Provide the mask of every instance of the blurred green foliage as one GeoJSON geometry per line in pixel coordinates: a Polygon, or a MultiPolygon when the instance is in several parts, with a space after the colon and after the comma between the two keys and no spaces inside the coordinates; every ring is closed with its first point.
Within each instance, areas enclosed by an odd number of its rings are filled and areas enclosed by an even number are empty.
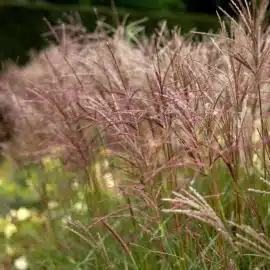
{"type": "MultiPolygon", "coordinates": [[[[126,0],[115,0],[114,3],[116,7],[131,8],[148,10],[149,9],[171,9],[184,11],[184,5],[182,0],[138,0],[134,1],[126,0]]],[[[112,4],[112,0],[91,0],[92,4],[93,5],[101,6],[99,5],[101,5],[110,7],[112,4]]]]}
{"type": "MultiPolygon", "coordinates": [[[[223,250],[228,248],[226,255],[230,258],[236,258],[234,251],[226,242],[221,242],[216,235],[215,230],[203,223],[186,221],[182,216],[178,218],[185,237],[181,237],[175,227],[175,216],[160,212],[159,220],[155,217],[156,211],[143,200],[143,196],[132,196],[126,197],[113,188],[109,189],[103,185],[106,172],[104,164],[104,159],[100,156],[89,170],[89,179],[100,184],[93,189],[90,183],[85,181],[80,173],[66,173],[60,160],[52,158],[44,158],[41,162],[18,168],[8,162],[1,165],[0,170],[1,205],[0,214],[0,265],[4,270],[23,269],[35,270],[52,269],[78,269],[82,270],[95,269],[99,270],[110,269],[143,269],[147,270],[158,269],[186,269],[185,265],[193,269],[201,269],[202,263],[198,254],[207,249],[206,256],[212,260],[206,261],[203,269],[223,269],[223,262],[217,252],[219,245],[223,245],[223,250]],[[127,203],[127,197],[136,210],[135,219],[130,218],[127,203]],[[133,253],[125,252],[118,239],[121,238],[133,253]],[[202,251],[195,248],[199,239],[202,251]],[[194,230],[194,236],[188,232],[194,230]],[[119,237],[115,235],[116,231],[119,237]],[[22,267],[13,267],[17,265],[22,267]]],[[[223,191],[220,202],[227,217],[234,214],[234,202],[233,183],[227,170],[221,163],[217,167],[219,183],[219,188],[223,191]]],[[[192,186],[203,194],[211,194],[213,190],[212,179],[210,175],[195,182],[192,186]]],[[[245,256],[238,264],[242,266],[236,269],[254,269],[258,262],[251,256],[245,256]]],[[[256,200],[263,217],[267,217],[267,209],[264,196],[257,196],[256,200]]],[[[249,186],[259,182],[257,175],[253,175],[250,179],[246,179],[245,185],[249,186]]],[[[119,179],[120,173],[112,166],[108,166],[114,180],[119,179]]],[[[246,208],[247,219],[256,219],[246,208]]],[[[267,219],[265,226],[270,227],[267,219]]],[[[109,160],[111,165],[116,160],[109,160]]]]}
{"type": "MultiPolygon", "coordinates": [[[[84,24],[90,32],[94,30],[97,20],[97,16],[93,9],[83,7],[76,9],[72,6],[63,5],[63,6],[46,5],[3,5],[0,9],[0,25],[5,26],[0,28],[0,61],[4,62],[8,59],[16,60],[19,65],[25,63],[28,59],[30,49],[39,50],[47,44],[42,37],[42,34],[49,31],[49,28],[45,22],[44,17],[54,25],[57,23],[64,13],[72,14],[78,10],[84,24]]],[[[190,30],[195,28],[200,31],[207,31],[210,29],[217,30],[219,26],[217,19],[203,14],[173,13],[169,11],[140,11],[123,9],[119,9],[118,14],[121,20],[126,14],[130,14],[129,21],[135,21],[145,17],[150,18],[145,23],[146,33],[151,33],[157,26],[159,21],[167,20],[168,26],[172,28],[176,25],[181,26],[182,33],[186,33],[190,30]]],[[[99,17],[106,17],[106,22],[115,25],[115,20],[110,8],[99,7],[98,10],[99,17]]]]}

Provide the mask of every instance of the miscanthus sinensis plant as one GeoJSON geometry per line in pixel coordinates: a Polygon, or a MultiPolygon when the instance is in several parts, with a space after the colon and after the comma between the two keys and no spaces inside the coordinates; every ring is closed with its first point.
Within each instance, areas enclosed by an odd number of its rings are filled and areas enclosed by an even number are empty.
{"type": "MultiPolygon", "coordinates": [[[[86,193],[88,209],[99,209],[99,202],[104,202],[102,190],[108,188],[108,178],[113,187],[114,209],[91,211],[91,216],[83,220],[69,219],[66,226],[84,243],[93,249],[81,264],[103,269],[110,267],[126,269],[268,269],[270,256],[269,225],[269,135],[268,131],[269,93],[270,30],[267,20],[268,1],[253,1],[251,6],[245,1],[231,1],[238,17],[220,16],[220,32],[216,34],[205,34],[202,42],[196,43],[182,36],[178,27],[169,32],[164,22],[151,37],[146,37],[140,32],[140,39],[125,31],[124,25],[114,29],[100,22],[93,34],[85,33],[83,26],[75,21],[50,29],[57,43],[34,57],[30,64],[23,68],[12,66],[2,79],[2,88],[14,101],[15,135],[13,143],[8,149],[10,156],[21,162],[36,162],[49,155],[57,158],[62,162],[64,170],[77,173],[76,182],[86,193]],[[100,165],[106,162],[107,176],[102,176],[100,165]],[[106,259],[104,263],[96,262],[98,254],[106,259]],[[104,185],[100,185],[100,178],[106,181],[104,185]]],[[[109,205],[111,197],[106,197],[106,201],[109,205]]]]}

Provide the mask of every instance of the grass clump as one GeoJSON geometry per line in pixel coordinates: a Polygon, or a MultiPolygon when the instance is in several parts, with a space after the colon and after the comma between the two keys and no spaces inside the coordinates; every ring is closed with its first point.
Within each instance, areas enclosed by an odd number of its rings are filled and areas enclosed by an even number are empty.
{"type": "MultiPolygon", "coordinates": [[[[31,231],[44,233],[38,237],[31,235],[23,236],[23,230],[17,227],[18,217],[7,211],[5,221],[16,226],[6,239],[5,246],[17,245],[17,255],[24,255],[27,247],[30,266],[34,269],[54,268],[79,269],[268,269],[270,252],[269,233],[269,139],[268,130],[269,90],[269,61],[270,57],[269,26],[265,21],[268,1],[254,2],[251,8],[246,1],[231,2],[239,16],[237,21],[229,16],[222,22],[219,35],[205,34],[204,42],[196,43],[180,35],[178,28],[170,32],[163,23],[151,38],[146,38],[140,31],[140,39],[120,25],[116,30],[100,22],[94,34],[86,34],[83,27],[75,22],[51,30],[58,44],[35,56],[26,68],[10,67],[9,71],[2,79],[2,88],[13,101],[15,135],[12,144],[6,147],[6,153],[20,165],[16,175],[27,174],[13,185],[23,184],[32,189],[38,204],[33,209],[44,223],[31,231]],[[28,240],[32,249],[25,245],[28,240]]],[[[32,222],[30,217],[20,223],[32,222]]],[[[14,256],[6,264],[13,262],[14,256]]]]}

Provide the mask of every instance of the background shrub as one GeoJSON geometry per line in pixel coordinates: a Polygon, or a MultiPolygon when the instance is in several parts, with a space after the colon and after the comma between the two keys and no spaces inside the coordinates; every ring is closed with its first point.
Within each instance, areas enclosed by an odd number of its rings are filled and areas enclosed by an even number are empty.
{"type": "MultiPolygon", "coordinates": [[[[45,46],[46,42],[42,39],[42,34],[50,30],[44,20],[44,17],[54,25],[59,21],[59,18],[63,18],[62,14],[66,12],[72,14],[77,10],[69,6],[58,7],[52,6],[42,6],[28,5],[26,6],[0,6],[0,24],[6,26],[0,28],[0,59],[3,63],[6,59],[11,59],[19,64],[25,63],[29,57],[29,49],[38,50],[45,46]]],[[[168,27],[172,28],[177,25],[181,26],[182,33],[186,33],[190,30],[195,28],[199,31],[207,32],[210,29],[217,30],[219,26],[217,19],[206,15],[202,15],[181,13],[177,14],[167,11],[163,12],[147,11],[123,10],[119,9],[120,21],[127,13],[130,14],[128,21],[135,21],[145,17],[149,18],[144,24],[146,29],[146,33],[151,34],[160,20],[167,20],[168,27]]],[[[78,11],[82,19],[83,23],[89,31],[95,30],[97,17],[92,8],[80,8],[78,11]]],[[[99,17],[105,16],[108,24],[115,25],[115,20],[110,8],[98,8],[99,17]]]]}

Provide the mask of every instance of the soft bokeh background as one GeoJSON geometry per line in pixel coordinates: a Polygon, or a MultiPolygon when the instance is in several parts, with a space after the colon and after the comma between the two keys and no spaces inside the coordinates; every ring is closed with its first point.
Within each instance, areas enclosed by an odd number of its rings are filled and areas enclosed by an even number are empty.
{"type": "MultiPolygon", "coordinates": [[[[19,63],[24,63],[28,59],[29,49],[41,49],[45,44],[41,35],[48,31],[48,27],[44,21],[44,17],[53,24],[57,23],[61,17],[63,18],[62,14],[66,12],[71,14],[78,11],[85,25],[89,31],[94,30],[97,17],[106,17],[106,21],[111,24],[116,24],[111,7],[113,2],[110,0],[54,0],[47,1],[21,0],[0,0],[0,22],[2,26],[0,31],[0,61],[10,59],[15,60],[19,63]],[[97,8],[95,12],[94,6],[97,8]]],[[[180,25],[184,34],[191,29],[195,29],[199,31],[207,31],[211,29],[215,30],[219,27],[217,19],[215,15],[217,5],[222,7],[228,11],[230,11],[228,0],[203,0],[205,1],[196,0],[115,0],[114,3],[116,5],[120,19],[129,14],[128,21],[138,20],[142,18],[149,18],[144,24],[148,33],[151,33],[159,21],[163,20],[167,20],[169,27],[180,25]]]]}

